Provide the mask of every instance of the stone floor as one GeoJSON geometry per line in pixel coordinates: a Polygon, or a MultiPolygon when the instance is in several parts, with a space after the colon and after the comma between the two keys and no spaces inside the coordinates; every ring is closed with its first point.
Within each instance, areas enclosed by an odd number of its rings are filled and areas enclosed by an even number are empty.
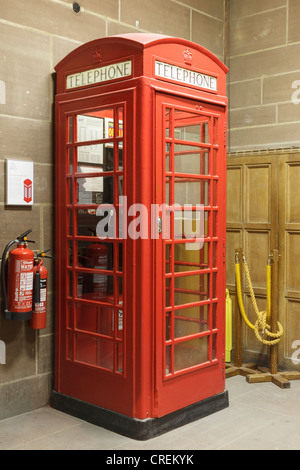
{"type": "Polygon", "coordinates": [[[229,395],[230,406],[224,410],[155,438],[145,441],[137,441],[114,433],[58,411],[47,406],[21,415],[0,421],[0,450],[111,450],[115,451],[142,450],[254,450],[300,450],[300,380],[291,381],[291,386],[287,389],[281,389],[272,383],[248,384],[243,376],[236,376],[226,380],[226,385],[229,395]]]}

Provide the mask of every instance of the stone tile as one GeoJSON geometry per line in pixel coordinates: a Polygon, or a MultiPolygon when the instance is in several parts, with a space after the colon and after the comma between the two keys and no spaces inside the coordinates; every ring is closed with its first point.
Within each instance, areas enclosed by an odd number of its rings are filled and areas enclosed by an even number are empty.
{"type": "MultiPolygon", "coordinates": [[[[81,8],[84,12],[89,12],[114,19],[118,20],[119,11],[119,7],[118,0],[111,0],[108,2],[99,2],[99,0],[80,0],[79,4],[81,8]]],[[[58,0],[67,4],[72,7],[72,2],[68,0],[58,0]]]]}
{"type": "Polygon", "coordinates": [[[34,184],[35,182],[34,191],[34,197],[35,203],[45,203],[49,204],[54,203],[54,165],[43,165],[35,162],[34,169],[34,184]]]}
{"type": "MultiPolygon", "coordinates": [[[[34,205],[29,207],[17,206],[5,206],[0,204],[0,216],[2,233],[6,238],[2,237],[0,241],[0,251],[1,257],[6,244],[10,241],[16,239],[16,237],[23,233],[27,230],[32,229],[30,235],[30,239],[38,242],[40,239],[40,211],[38,205],[34,205]]],[[[4,198],[4,190],[1,195],[1,199],[4,198]]],[[[35,245],[30,244],[32,249],[35,245]]],[[[4,165],[3,161],[0,165],[4,165]]]]}
{"type": "MultiPolygon", "coordinates": [[[[5,114],[10,115],[49,121],[51,114],[51,100],[49,95],[50,85],[50,76],[49,72],[50,58],[50,38],[44,34],[26,29],[19,28],[9,24],[1,24],[0,33],[1,53],[0,57],[1,71],[1,80],[5,82],[6,86],[6,104],[1,105],[1,114],[5,114]],[[39,47],[35,47],[38,43],[39,47]]],[[[18,125],[16,121],[16,132],[18,129],[18,125]]],[[[16,10],[24,10],[17,7],[16,10]]],[[[40,15],[34,15],[36,18],[40,15]]]]}
{"type": "Polygon", "coordinates": [[[230,87],[230,107],[231,109],[256,105],[261,105],[261,79],[257,79],[238,83],[232,83],[230,87]]]}
{"type": "Polygon", "coordinates": [[[231,21],[230,28],[230,55],[232,56],[269,48],[286,44],[286,8],[275,10],[257,15],[239,18],[231,21]]]}
{"type": "Polygon", "coordinates": [[[290,0],[289,3],[289,22],[288,26],[289,28],[288,38],[289,42],[296,42],[300,41],[300,30],[299,26],[300,8],[300,4],[298,0],[290,0]]]}
{"type": "Polygon", "coordinates": [[[218,56],[223,56],[223,22],[214,18],[210,18],[193,10],[192,15],[192,33],[191,38],[193,42],[197,43],[211,51],[214,54],[218,56]]]}
{"type": "Polygon", "coordinates": [[[228,151],[234,151],[250,149],[259,149],[259,150],[276,148],[289,147],[293,146],[298,147],[300,142],[299,135],[299,124],[294,123],[288,124],[260,127],[253,127],[249,132],[249,129],[240,129],[230,130],[230,139],[228,147],[228,151]]]}
{"type": "Polygon", "coordinates": [[[252,15],[266,11],[286,6],[286,0],[266,0],[263,2],[260,0],[230,0],[230,14],[233,19],[239,17],[252,15]]]}
{"type": "MultiPolygon", "coordinates": [[[[28,327],[28,321],[23,321],[19,322],[7,320],[3,316],[1,319],[1,340],[6,344],[6,364],[0,366],[0,379],[1,397],[6,396],[6,392],[14,383],[9,384],[8,382],[15,381],[31,375],[35,374],[35,338],[34,331],[28,327]],[[1,386],[1,383],[5,383],[6,384],[1,386]]],[[[18,391],[21,382],[15,386],[18,391]]],[[[1,404],[4,403],[1,399],[1,404]]]]}
{"type": "Polygon", "coordinates": [[[278,107],[278,122],[289,122],[296,121],[300,122],[300,105],[298,104],[291,103],[288,103],[284,104],[279,104],[278,107]]]}
{"type": "Polygon", "coordinates": [[[42,334],[44,330],[39,330],[39,334],[37,339],[38,343],[37,348],[37,370],[38,374],[43,374],[48,373],[54,370],[54,335],[44,335],[42,334]]]}
{"type": "Polygon", "coordinates": [[[254,79],[263,76],[278,75],[282,73],[286,74],[289,72],[293,72],[299,68],[299,64],[296,59],[300,56],[300,44],[296,44],[292,45],[279,47],[271,50],[259,52],[231,58],[230,61],[230,71],[231,69],[230,78],[231,82],[254,79]]]}
{"type": "MultiPolygon", "coordinates": [[[[54,257],[55,251],[55,229],[54,231],[55,223],[55,205],[46,205],[41,206],[42,229],[43,227],[42,233],[41,248],[45,250],[50,249],[49,255],[54,257]]],[[[47,263],[51,263],[51,260],[47,259],[47,263]]]]}
{"type": "Polygon", "coordinates": [[[269,124],[276,123],[276,108],[275,104],[270,106],[260,106],[235,110],[231,110],[229,120],[231,129],[239,127],[244,127],[264,125],[269,124]]]}
{"type": "Polygon", "coordinates": [[[74,426],[78,426],[78,420],[68,415],[62,413],[60,414],[52,412],[52,410],[47,407],[35,410],[30,413],[24,413],[24,414],[0,421],[0,449],[13,449],[18,447],[25,443],[33,441],[41,437],[52,433],[56,433],[62,430],[66,430],[70,431],[74,426]]]}
{"type": "Polygon", "coordinates": [[[293,83],[297,85],[298,80],[300,80],[300,71],[298,72],[288,73],[271,77],[265,77],[263,80],[263,103],[272,103],[287,102],[291,102],[296,90],[297,89],[293,87],[293,83]]]}
{"type": "MultiPolygon", "coordinates": [[[[105,36],[105,19],[86,11],[81,11],[77,14],[73,11],[72,2],[54,2],[51,0],[31,0],[26,2],[26,8],[20,8],[19,0],[11,0],[8,2],[0,2],[0,18],[47,33],[64,36],[77,41],[86,42],[96,38],[105,36]],[[42,14],[37,13],[42,11],[42,14]]],[[[36,51],[40,51],[40,48],[33,47],[36,51]]]]}
{"type": "Polygon", "coordinates": [[[75,49],[81,45],[81,43],[77,41],[64,38],[54,35],[52,39],[53,43],[52,69],[53,68],[68,54],[75,49]]]}
{"type": "Polygon", "coordinates": [[[169,0],[164,0],[164,3],[159,0],[153,0],[149,3],[144,1],[128,0],[121,0],[121,22],[136,27],[136,21],[139,21],[140,27],[143,30],[149,31],[156,33],[168,35],[183,38],[190,39],[190,9],[182,5],[169,0]]]}
{"type": "Polygon", "coordinates": [[[118,22],[108,20],[107,23],[107,32],[108,36],[118,35],[121,34],[136,33],[140,32],[139,28],[135,28],[118,22]]]}
{"type": "Polygon", "coordinates": [[[300,440],[299,419],[295,419],[289,416],[278,416],[274,414],[274,419],[265,426],[256,431],[256,439],[264,440],[269,439],[279,448],[283,449],[287,449],[300,450],[300,440]]]}
{"type": "Polygon", "coordinates": [[[42,163],[52,163],[53,158],[52,139],[52,123],[45,121],[7,116],[0,116],[0,154],[2,159],[15,159],[33,161],[38,161],[42,163]]]}
{"type": "MultiPolygon", "coordinates": [[[[5,420],[4,423],[4,431],[2,420],[11,416],[28,412],[44,406],[49,402],[50,393],[52,388],[51,383],[52,379],[51,374],[46,374],[41,376],[32,376],[23,380],[19,380],[1,385],[0,386],[1,406],[0,413],[0,445],[2,449],[6,441],[5,440],[8,433],[5,430],[5,420]]],[[[21,429],[20,422],[16,421],[18,430],[17,428],[16,431],[18,436],[21,429]]],[[[22,434],[23,442],[29,439],[30,435],[22,434]]],[[[10,419],[18,419],[16,416],[10,419]]],[[[22,417],[21,422],[22,424],[23,418],[22,417]]],[[[5,365],[1,366],[2,369],[5,365]]]]}
{"type": "Polygon", "coordinates": [[[17,450],[50,450],[54,449],[61,450],[92,450],[115,449],[120,449],[124,443],[130,441],[130,447],[135,444],[136,441],[132,441],[132,445],[130,439],[106,430],[102,428],[83,421],[78,421],[78,423],[74,422],[74,425],[61,427],[61,429],[54,433],[53,432],[48,435],[42,435],[46,433],[41,433],[40,437],[35,436],[35,439],[21,445],[17,446],[17,450]]]}
{"type": "Polygon", "coordinates": [[[223,19],[224,15],[224,11],[223,0],[208,0],[210,1],[204,0],[181,0],[181,3],[183,3],[200,12],[202,12],[219,19],[223,19]]]}
{"type": "Polygon", "coordinates": [[[293,450],[289,447],[282,443],[273,441],[268,438],[263,438],[259,436],[255,433],[252,432],[221,446],[219,450],[258,450],[256,451],[262,450],[266,451],[267,450],[293,450]]]}

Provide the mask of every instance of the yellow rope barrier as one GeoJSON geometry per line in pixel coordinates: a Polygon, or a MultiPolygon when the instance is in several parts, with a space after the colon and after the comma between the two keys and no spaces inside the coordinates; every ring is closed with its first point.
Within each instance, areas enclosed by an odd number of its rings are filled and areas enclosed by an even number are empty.
{"type": "Polygon", "coordinates": [[[242,298],[241,283],[240,265],[236,257],[235,269],[236,273],[237,293],[238,301],[241,314],[247,326],[254,330],[255,335],[259,341],[266,345],[273,345],[278,344],[283,334],[283,328],[279,321],[277,322],[278,326],[278,331],[275,333],[271,333],[269,324],[271,313],[271,266],[268,262],[267,269],[267,311],[259,311],[257,304],[247,263],[244,254],[243,257],[243,263],[246,277],[252,302],[257,318],[257,319],[254,325],[248,320],[244,307],[242,298]],[[273,339],[269,340],[262,337],[265,335],[273,339]]]}

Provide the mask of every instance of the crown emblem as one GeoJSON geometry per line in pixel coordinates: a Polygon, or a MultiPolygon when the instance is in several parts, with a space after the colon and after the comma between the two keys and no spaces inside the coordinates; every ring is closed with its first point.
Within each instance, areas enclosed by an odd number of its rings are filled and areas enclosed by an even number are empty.
{"type": "Polygon", "coordinates": [[[102,61],[102,53],[98,48],[93,52],[92,57],[93,64],[95,64],[96,65],[101,63],[102,61]]]}
{"type": "Polygon", "coordinates": [[[192,52],[191,52],[188,50],[187,50],[183,52],[184,60],[184,61],[187,65],[191,65],[192,64],[192,60],[193,56],[192,57],[192,52]]]}

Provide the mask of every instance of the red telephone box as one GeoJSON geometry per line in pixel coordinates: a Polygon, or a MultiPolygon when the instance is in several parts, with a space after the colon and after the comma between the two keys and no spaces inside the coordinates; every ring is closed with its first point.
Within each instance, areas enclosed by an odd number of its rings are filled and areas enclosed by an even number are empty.
{"type": "Polygon", "coordinates": [[[228,406],[228,396],[225,387],[225,298],[226,122],[227,102],[225,87],[227,68],[209,51],[187,40],[151,34],[130,34],[95,40],[79,47],[57,65],[56,114],[56,288],[57,299],[56,336],[56,380],[52,399],[54,407],[133,438],[146,439],[228,406]]]}

